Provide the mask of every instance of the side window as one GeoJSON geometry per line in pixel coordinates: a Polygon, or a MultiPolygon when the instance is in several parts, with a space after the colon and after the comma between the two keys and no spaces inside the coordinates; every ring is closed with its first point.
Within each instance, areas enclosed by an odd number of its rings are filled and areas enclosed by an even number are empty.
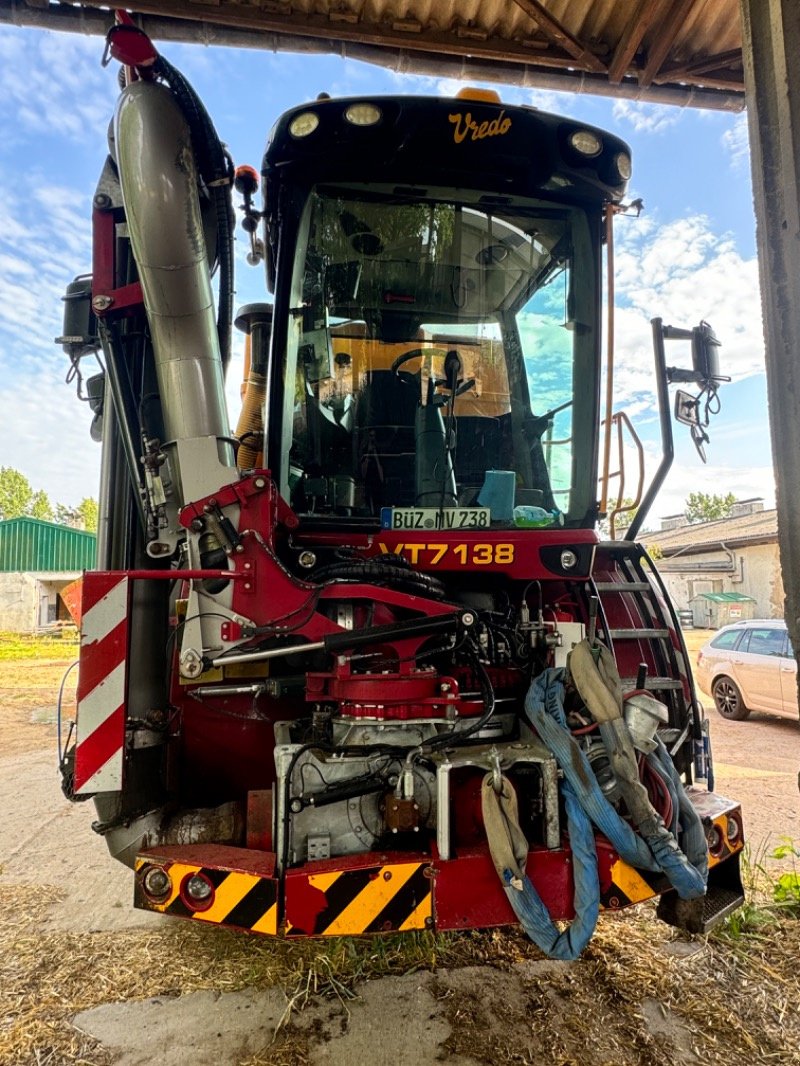
{"type": "Polygon", "coordinates": [[[730,630],[720,634],[711,641],[711,647],[716,648],[730,650],[736,647],[742,632],[741,630],[730,630]]]}
{"type": "Polygon", "coordinates": [[[785,641],[785,632],[781,629],[760,629],[754,628],[749,631],[750,637],[747,649],[749,653],[780,657],[784,655],[785,641]]]}

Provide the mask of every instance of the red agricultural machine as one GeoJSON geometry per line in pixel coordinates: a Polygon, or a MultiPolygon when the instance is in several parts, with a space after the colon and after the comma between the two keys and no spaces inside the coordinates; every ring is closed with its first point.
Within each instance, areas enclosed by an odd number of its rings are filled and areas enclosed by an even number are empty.
{"type": "Polygon", "coordinates": [[[710,792],[708,739],[674,608],[636,533],[672,458],[668,381],[697,382],[699,396],[680,393],[679,414],[703,440],[702,397],[714,396],[719,379],[714,333],[653,325],[665,460],[624,539],[603,540],[596,531],[607,505],[611,443],[622,421],[608,410],[602,450],[601,341],[603,254],[631,172],[629,149],[612,134],[531,108],[503,106],[493,94],[465,89],[457,98],[321,98],[283,114],[270,133],[261,171],[234,166],[194,90],[139,29],[123,23],[109,33],[108,50],[123,69],[108,158],[94,197],[92,273],[69,286],[63,343],[75,367],[96,353],[103,369],[85,382],[102,454],[97,571],[85,574],[76,734],[61,764],[69,797],[92,798],[111,854],[134,869],[135,906],[195,920],[288,937],[521,924],[545,951],[562,959],[578,955],[600,912],[658,896],[661,917],[684,928],[705,929],[742,901],[738,864],[744,836],[739,806],[710,792]],[[231,431],[223,388],[232,333],[234,199],[238,199],[253,264],[263,261],[272,302],[245,306],[234,319],[246,335],[246,385],[239,425],[231,431]],[[667,370],[663,343],[674,336],[692,341],[692,369],[667,370]]]}

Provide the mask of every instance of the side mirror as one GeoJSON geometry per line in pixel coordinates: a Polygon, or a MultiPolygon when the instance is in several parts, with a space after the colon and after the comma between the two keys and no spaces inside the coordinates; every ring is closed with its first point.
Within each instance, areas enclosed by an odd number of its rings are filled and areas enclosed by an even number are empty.
{"type": "Polygon", "coordinates": [[[710,441],[705,430],[709,423],[710,416],[719,410],[718,385],[731,379],[720,374],[718,349],[721,345],[709,324],[704,321],[692,329],[684,329],[671,326],[664,326],[661,319],[652,319],[657,364],[664,379],[664,395],[666,399],[666,386],[675,383],[697,384],[700,391],[694,396],[683,390],[678,390],[675,397],[674,416],[677,421],[690,427],[691,436],[702,462],[706,461],[704,445],[710,441]],[[689,341],[691,345],[692,369],[666,366],[664,343],[667,339],[689,341]]]}
{"type": "Polygon", "coordinates": [[[698,398],[683,390],[678,390],[675,395],[674,412],[675,421],[685,425],[692,426],[699,425],[700,419],[700,406],[698,398]]]}
{"type": "Polygon", "coordinates": [[[693,368],[699,379],[699,383],[704,385],[713,382],[729,381],[729,378],[721,377],[719,373],[719,361],[718,350],[721,346],[712,329],[708,323],[701,321],[700,325],[692,329],[692,354],[693,368]]]}

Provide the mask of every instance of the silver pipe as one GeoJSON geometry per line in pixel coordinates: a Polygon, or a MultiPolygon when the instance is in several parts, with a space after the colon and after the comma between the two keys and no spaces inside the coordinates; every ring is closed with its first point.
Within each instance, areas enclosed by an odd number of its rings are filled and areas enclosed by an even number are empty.
{"type": "MultiPolygon", "coordinates": [[[[196,166],[187,124],[171,92],[164,86],[137,80],[122,91],[115,114],[116,151],[130,240],[140,276],[151,333],[167,441],[230,436],[212,290],[198,192],[196,166]]],[[[224,465],[234,466],[231,446],[223,444],[220,455],[224,465]]]]}
{"type": "Polygon", "coordinates": [[[260,661],[265,660],[324,649],[325,645],[324,641],[320,641],[286,648],[278,648],[235,655],[227,655],[218,657],[212,660],[211,665],[216,668],[234,664],[260,661]]]}

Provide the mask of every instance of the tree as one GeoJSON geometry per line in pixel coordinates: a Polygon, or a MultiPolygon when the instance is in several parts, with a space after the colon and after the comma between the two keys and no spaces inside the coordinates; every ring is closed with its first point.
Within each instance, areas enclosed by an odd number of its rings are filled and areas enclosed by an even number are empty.
{"type": "Polygon", "coordinates": [[[84,529],[91,532],[96,532],[98,523],[98,502],[92,498],[84,498],[79,503],[76,510],[83,524],[84,529]]]}
{"type": "Polygon", "coordinates": [[[734,493],[723,495],[695,492],[688,495],[685,507],[685,515],[689,523],[706,522],[729,517],[736,500],[734,493]]]}
{"type": "Polygon", "coordinates": [[[69,526],[74,528],[80,523],[81,519],[76,508],[70,507],[61,503],[56,503],[55,508],[55,520],[57,524],[69,526]]]}
{"type": "Polygon", "coordinates": [[[5,520],[16,518],[29,513],[33,497],[33,490],[30,483],[25,475],[15,469],[8,467],[0,467],[0,519],[5,520]]]}
{"type": "Polygon", "coordinates": [[[34,518],[45,521],[53,521],[54,515],[53,508],[47,493],[43,490],[38,490],[32,494],[30,505],[27,512],[34,518]]]}
{"type": "MultiPolygon", "coordinates": [[[[629,497],[624,497],[618,505],[625,510],[620,510],[616,515],[614,521],[615,536],[618,540],[631,524],[638,510],[634,500],[629,497]]],[[[610,520],[610,515],[617,507],[617,501],[608,500],[608,516],[600,521],[599,528],[601,534],[607,538],[611,537],[610,520]]]]}

